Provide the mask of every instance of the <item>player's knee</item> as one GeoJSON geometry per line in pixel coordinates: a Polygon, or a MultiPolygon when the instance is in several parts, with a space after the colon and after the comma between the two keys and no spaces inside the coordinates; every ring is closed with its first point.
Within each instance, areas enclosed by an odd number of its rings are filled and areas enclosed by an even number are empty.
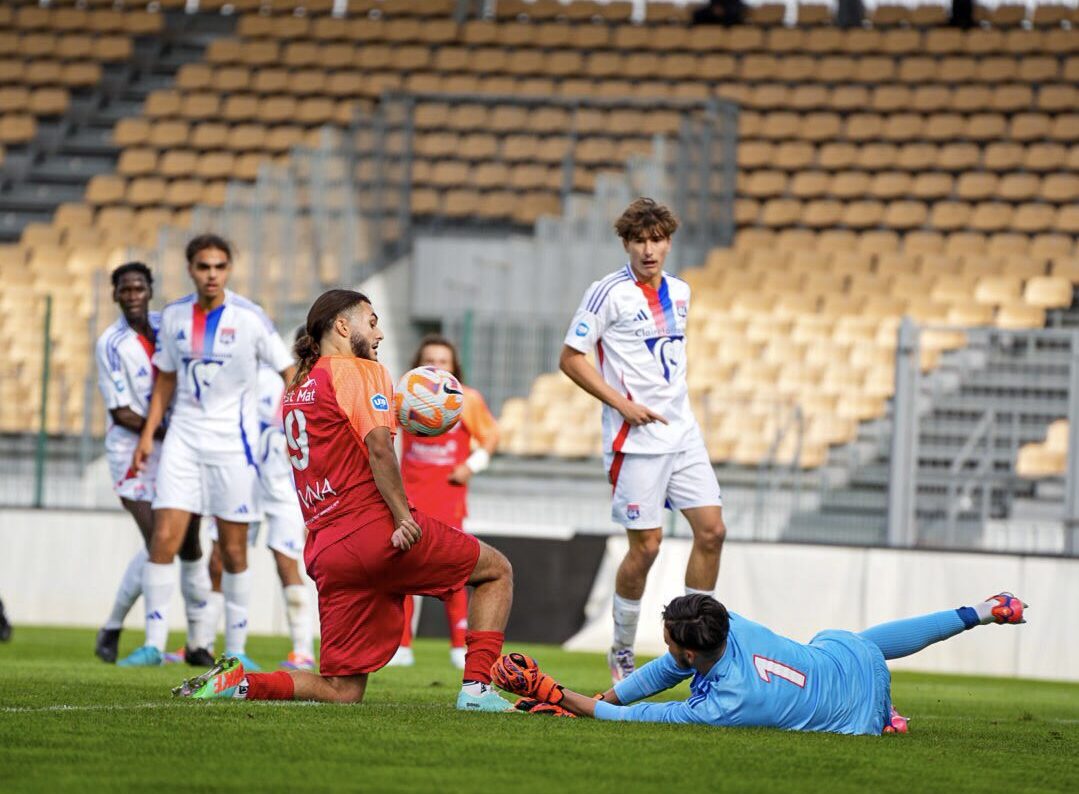
{"type": "Polygon", "coordinates": [[[333,696],[333,702],[345,704],[356,704],[362,702],[365,691],[365,682],[350,680],[337,680],[332,684],[333,696]]]}
{"type": "Polygon", "coordinates": [[[631,547],[631,554],[635,555],[648,565],[652,564],[658,556],[662,540],[662,535],[658,532],[640,536],[637,540],[631,547]]]}
{"type": "Polygon", "coordinates": [[[513,571],[512,566],[508,559],[499,551],[495,549],[491,549],[492,553],[491,562],[492,578],[502,581],[512,587],[513,579],[513,571]]]}
{"type": "Polygon", "coordinates": [[[222,564],[225,571],[231,573],[239,573],[246,569],[247,565],[246,554],[246,541],[221,543],[220,547],[221,551],[222,564]]]}
{"type": "Polygon", "coordinates": [[[721,550],[726,537],[726,526],[721,518],[714,522],[704,527],[695,533],[694,542],[700,548],[708,552],[717,553],[721,550]]]}
{"type": "Polygon", "coordinates": [[[490,582],[497,582],[504,583],[512,589],[513,575],[512,566],[507,558],[501,552],[485,543],[481,543],[480,554],[468,584],[475,586],[490,582]]]}

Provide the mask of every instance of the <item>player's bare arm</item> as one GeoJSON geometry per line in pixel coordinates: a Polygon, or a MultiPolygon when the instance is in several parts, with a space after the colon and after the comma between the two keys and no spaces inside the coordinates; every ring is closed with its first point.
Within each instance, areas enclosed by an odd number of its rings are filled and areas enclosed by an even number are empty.
{"type": "MultiPolygon", "coordinates": [[[[115,424],[128,430],[136,434],[141,435],[146,419],[127,406],[110,409],[109,413],[112,419],[115,424]]],[[[164,427],[160,425],[154,435],[154,439],[160,439],[164,437],[164,427]]]]}
{"type": "Polygon", "coordinates": [[[175,372],[160,371],[155,380],[148,413],[141,431],[139,442],[133,457],[132,466],[137,471],[142,471],[146,460],[152,454],[155,435],[162,424],[165,413],[172,400],[176,388],[177,376],[175,372]]]}
{"type": "Polygon", "coordinates": [[[371,431],[364,440],[368,450],[370,464],[376,486],[393,515],[396,527],[390,541],[395,547],[406,551],[420,539],[422,533],[420,528],[411,515],[395,451],[391,432],[386,427],[379,427],[371,431]]]}
{"type": "Polygon", "coordinates": [[[587,360],[585,354],[566,345],[563,347],[559,362],[560,368],[574,383],[590,394],[619,412],[628,424],[638,426],[658,421],[664,424],[669,424],[664,417],[641,404],[634,402],[619,394],[604,381],[603,377],[587,360]]]}

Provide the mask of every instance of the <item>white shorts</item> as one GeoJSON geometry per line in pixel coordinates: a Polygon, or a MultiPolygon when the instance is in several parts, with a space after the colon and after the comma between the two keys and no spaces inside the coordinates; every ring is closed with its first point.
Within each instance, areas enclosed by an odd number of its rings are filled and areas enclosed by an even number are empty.
{"type": "Polygon", "coordinates": [[[209,461],[180,434],[168,433],[163,443],[156,483],[156,494],[152,504],[154,509],[177,509],[239,523],[250,523],[259,519],[256,497],[257,469],[241,455],[234,459],[209,461]]]}
{"type": "MultiPolygon", "coordinates": [[[[262,502],[262,522],[249,524],[248,537],[248,546],[256,546],[261,525],[267,526],[266,546],[296,561],[302,554],[306,538],[306,530],[299,504],[292,505],[281,502],[262,502]]],[[[218,542],[219,536],[216,522],[211,518],[209,526],[209,537],[212,542],[218,542]]]]}
{"type": "Polygon", "coordinates": [[[142,473],[132,473],[131,468],[134,446],[129,450],[125,449],[107,451],[106,456],[114,491],[118,497],[133,501],[142,501],[153,502],[155,495],[155,485],[161,450],[161,442],[155,442],[151,456],[147,460],[142,473]]]}
{"type": "Polygon", "coordinates": [[[297,561],[302,554],[306,538],[306,529],[302,512],[297,499],[293,497],[292,501],[266,500],[262,502],[263,522],[267,528],[266,543],[267,547],[297,561]]]}
{"type": "Polygon", "coordinates": [[[613,486],[611,521],[628,529],[653,529],[663,527],[663,509],[681,510],[707,506],[722,506],[721,492],[705,448],[701,446],[674,453],[650,455],[641,454],[609,453],[605,454],[605,465],[613,486]]]}

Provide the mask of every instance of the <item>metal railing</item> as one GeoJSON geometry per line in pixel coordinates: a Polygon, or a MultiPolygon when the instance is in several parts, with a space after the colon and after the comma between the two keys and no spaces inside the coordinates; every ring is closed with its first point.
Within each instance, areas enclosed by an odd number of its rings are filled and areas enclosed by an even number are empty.
{"type": "MultiPolygon", "coordinates": [[[[1017,331],[983,327],[919,326],[907,319],[899,327],[895,360],[895,391],[885,418],[863,424],[858,439],[832,454],[818,477],[818,507],[794,515],[784,535],[791,539],[824,542],[1073,555],[1079,552],[1079,471],[1075,451],[1079,449],[1079,329],[1054,328],[1017,331]],[[1044,443],[1052,422],[1069,419],[1067,447],[1047,468],[1020,467],[1025,450],[1044,443]]],[[[769,489],[770,499],[783,489],[769,489]]]]}

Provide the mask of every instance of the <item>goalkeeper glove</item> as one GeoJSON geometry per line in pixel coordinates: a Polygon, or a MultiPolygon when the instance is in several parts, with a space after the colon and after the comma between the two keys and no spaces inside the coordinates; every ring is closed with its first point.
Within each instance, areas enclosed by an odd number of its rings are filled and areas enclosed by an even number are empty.
{"type": "Polygon", "coordinates": [[[564,697],[563,688],[550,676],[541,671],[534,659],[520,653],[511,653],[500,657],[493,666],[491,672],[494,683],[505,690],[521,696],[531,698],[552,704],[559,704],[564,697]]]}

